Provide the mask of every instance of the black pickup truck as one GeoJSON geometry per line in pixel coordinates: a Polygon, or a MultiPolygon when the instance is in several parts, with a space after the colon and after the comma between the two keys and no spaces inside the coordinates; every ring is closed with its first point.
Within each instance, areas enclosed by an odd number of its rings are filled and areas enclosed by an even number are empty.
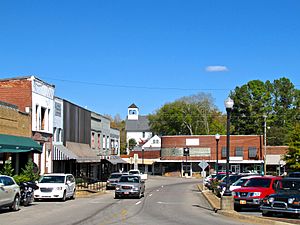
{"type": "Polygon", "coordinates": [[[282,179],[282,186],[278,189],[277,193],[269,195],[269,196],[263,199],[263,203],[260,207],[263,216],[271,216],[274,214],[281,214],[293,216],[299,218],[300,216],[300,177],[286,177],[282,179]]]}

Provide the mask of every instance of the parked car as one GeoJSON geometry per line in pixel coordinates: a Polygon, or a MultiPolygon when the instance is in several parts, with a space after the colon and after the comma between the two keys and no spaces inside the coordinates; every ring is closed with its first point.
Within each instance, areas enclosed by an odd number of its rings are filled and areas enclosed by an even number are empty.
{"type": "Polygon", "coordinates": [[[109,189],[115,189],[116,184],[118,183],[120,178],[123,174],[121,173],[112,173],[109,177],[107,181],[106,182],[106,187],[107,191],[109,189]]]}
{"type": "Polygon", "coordinates": [[[273,214],[280,213],[286,214],[290,216],[292,215],[299,218],[300,216],[300,177],[286,177],[282,179],[282,186],[278,191],[277,193],[269,195],[269,196],[263,199],[263,202],[260,208],[262,211],[262,215],[265,216],[272,216],[273,214]]]}
{"type": "MultiPolygon", "coordinates": [[[[214,191],[216,195],[220,197],[221,196],[222,196],[226,188],[227,183],[226,182],[226,176],[224,176],[220,181],[220,182],[217,186],[214,191]]],[[[229,186],[236,181],[242,177],[246,176],[247,175],[235,174],[230,174],[229,177],[229,186]]]]}
{"type": "Polygon", "coordinates": [[[20,188],[19,186],[12,177],[4,175],[0,175],[0,207],[8,207],[12,210],[14,211],[18,211],[19,210],[20,202],[20,188]]]}
{"type": "Polygon", "coordinates": [[[288,177],[296,177],[300,178],[300,172],[290,172],[288,175],[288,177]]]}
{"type": "Polygon", "coordinates": [[[115,197],[116,199],[122,197],[134,197],[141,198],[143,195],[144,197],[145,187],[145,181],[141,179],[141,176],[137,175],[124,175],[123,177],[122,175],[115,189],[115,197]]]}
{"type": "Polygon", "coordinates": [[[217,174],[213,174],[211,178],[208,180],[207,181],[205,186],[209,189],[211,190],[215,188],[217,184],[222,178],[226,176],[226,173],[224,172],[220,172],[217,174]]]}
{"type": "Polygon", "coordinates": [[[260,177],[255,177],[248,180],[241,188],[235,189],[233,193],[234,199],[234,207],[236,211],[240,211],[242,209],[240,208],[251,207],[259,208],[264,198],[274,193],[281,187],[281,183],[282,177],[276,176],[262,176],[260,177]]]}
{"type": "Polygon", "coordinates": [[[72,174],[54,173],[52,174],[46,174],[42,176],[37,184],[39,188],[38,189],[34,191],[34,198],[35,200],[46,199],[60,199],[64,201],[68,198],[70,198],[75,199],[76,191],[75,179],[73,175],[72,174]]]}
{"type": "Polygon", "coordinates": [[[250,176],[245,176],[240,178],[236,181],[230,185],[230,191],[234,191],[236,189],[240,188],[250,179],[254,177],[260,177],[260,175],[248,175],[250,176]]]}

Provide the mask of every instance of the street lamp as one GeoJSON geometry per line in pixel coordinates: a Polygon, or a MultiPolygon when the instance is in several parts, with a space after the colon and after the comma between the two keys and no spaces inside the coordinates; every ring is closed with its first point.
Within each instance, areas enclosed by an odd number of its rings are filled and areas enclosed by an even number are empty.
{"type": "Polygon", "coordinates": [[[144,147],[142,147],[142,163],[144,167],[144,147]]]}
{"type": "Polygon", "coordinates": [[[230,114],[234,104],[234,101],[229,97],[225,100],[225,104],[227,115],[227,132],[226,149],[226,188],[224,193],[223,196],[231,196],[231,192],[229,188],[229,163],[230,145],[230,114]]]}
{"type": "Polygon", "coordinates": [[[215,169],[217,175],[218,173],[218,145],[220,137],[220,135],[218,134],[215,135],[216,143],[216,164],[215,169]]]}
{"type": "Polygon", "coordinates": [[[183,152],[184,150],[183,155],[186,156],[186,161],[185,170],[185,174],[186,176],[188,172],[187,169],[187,164],[188,166],[187,162],[187,158],[189,155],[189,148],[187,147],[183,149],[183,152]]]}
{"type": "Polygon", "coordinates": [[[263,115],[264,119],[264,165],[263,172],[264,170],[264,175],[266,175],[266,157],[267,153],[266,146],[266,127],[267,129],[266,125],[266,121],[267,115],[263,115]]]}

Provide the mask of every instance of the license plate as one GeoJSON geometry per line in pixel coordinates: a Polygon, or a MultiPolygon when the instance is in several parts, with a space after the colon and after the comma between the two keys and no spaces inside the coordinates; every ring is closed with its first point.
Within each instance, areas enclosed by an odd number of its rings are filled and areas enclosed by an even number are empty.
{"type": "Polygon", "coordinates": [[[246,200],[240,200],[240,204],[246,204],[246,200]]]}
{"type": "Polygon", "coordinates": [[[129,192],[124,192],[124,194],[129,194],[129,192]]]}

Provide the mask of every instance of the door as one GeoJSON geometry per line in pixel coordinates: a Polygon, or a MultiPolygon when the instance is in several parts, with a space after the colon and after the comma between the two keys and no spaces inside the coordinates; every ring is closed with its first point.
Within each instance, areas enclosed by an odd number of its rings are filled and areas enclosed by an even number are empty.
{"type": "Polygon", "coordinates": [[[231,165],[231,172],[234,173],[240,173],[240,165],[231,165]]]}

